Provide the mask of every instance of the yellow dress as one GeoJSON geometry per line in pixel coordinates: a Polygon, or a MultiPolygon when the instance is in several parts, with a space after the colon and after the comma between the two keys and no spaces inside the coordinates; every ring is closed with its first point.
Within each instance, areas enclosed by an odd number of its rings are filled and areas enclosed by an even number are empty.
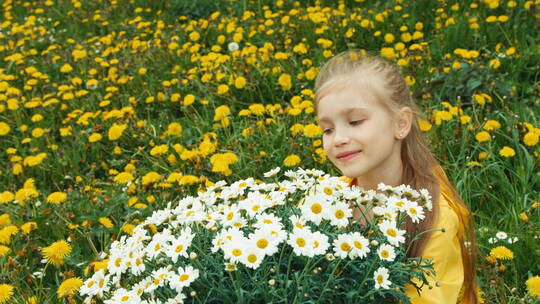
{"type": "Polygon", "coordinates": [[[422,288],[419,296],[415,288],[411,286],[406,292],[413,304],[456,304],[464,279],[464,273],[462,261],[461,250],[458,234],[462,228],[458,216],[450,206],[443,194],[439,202],[439,216],[438,220],[434,226],[435,229],[444,228],[446,232],[438,231],[433,232],[421,255],[423,258],[434,261],[434,269],[436,272],[436,277],[427,279],[432,287],[430,290],[427,286],[422,288]]]}

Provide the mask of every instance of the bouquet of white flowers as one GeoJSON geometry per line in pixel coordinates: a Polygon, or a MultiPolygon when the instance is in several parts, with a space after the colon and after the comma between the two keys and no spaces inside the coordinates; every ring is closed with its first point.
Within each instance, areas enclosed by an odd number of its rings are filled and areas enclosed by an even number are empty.
{"type": "Polygon", "coordinates": [[[94,300],[105,303],[181,303],[188,300],[195,303],[352,303],[410,302],[404,292],[404,285],[413,281],[427,284],[426,276],[433,273],[432,264],[419,258],[407,258],[405,246],[407,235],[401,228],[408,216],[414,222],[421,222],[427,209],[431,209],[431,199],[427,191],[416,191],[407,186],[389,187],[381,184],[378,191],[366,191],[317,170],[302,170],[284,172],[287,179],[277,180],[277,168],[263,175],[275,181],[266,183],[250,178],[229,185],[221,181],[192,197],[186,197],[162,210],[156,211],[133,231],[130,237],[123,236],[112,244],[108,256],[107,269],[98,271],[85,281],[79,292],[88,304],[94,300]]]}

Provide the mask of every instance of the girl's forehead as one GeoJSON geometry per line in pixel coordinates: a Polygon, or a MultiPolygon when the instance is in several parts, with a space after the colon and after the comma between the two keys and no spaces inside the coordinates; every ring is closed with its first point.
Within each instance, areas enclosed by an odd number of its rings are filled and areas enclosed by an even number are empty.
{"type": "Polygon", "coordinates": [[[367,85],[358,86],[336,87],[326,91],[324,95],[319,98],[316,105],[317,115],[320,115],[321,112],[333,112],[345,108],[365,108],[367,109],[381,106],[381,95],[375,87],[367,85]]]}

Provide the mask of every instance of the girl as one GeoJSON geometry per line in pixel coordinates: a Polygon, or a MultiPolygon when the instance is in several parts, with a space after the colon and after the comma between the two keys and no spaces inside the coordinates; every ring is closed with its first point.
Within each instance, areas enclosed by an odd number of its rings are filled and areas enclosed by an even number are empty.
{"type": "Polygon", "coordinates": [[[411,240],[418,231],[444,228],[444,230],[423,234],[419,241],[414,242],[408,253],[409,257],[422,257],[433,260],[436,276],[430,279],[431,288],[423,287],[419,294],[412,286],[406,291],[413,304],[435,303],[454,304],[461,298],[461,303],[477,303],[475,276],[475,257],[476,247],[473,227],[470,213],[428,147],[419,129],[416,118],[417,109],[411,97],[410,91],[398,69],[383,59],[355,51],[348,51],[329,60],[322,68],[316,80],[316,107],[319,124],[323,130],[323,147],[330,161],[347,177],[351,178],[350,185],[357,185],[365,189],[376,189],[379,183],[395,186],[406,183],[416,189],[426,188],[433,197],[433,210],[419,226],[407,221],[406,228],[411,240]]]}

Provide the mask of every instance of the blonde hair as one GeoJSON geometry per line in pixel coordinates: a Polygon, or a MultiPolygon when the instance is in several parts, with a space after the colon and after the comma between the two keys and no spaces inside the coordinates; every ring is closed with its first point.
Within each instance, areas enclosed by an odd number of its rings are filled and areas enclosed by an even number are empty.
{"type": "MultiPolygon", "coordinates": [[[[439,205],[439,198],[441,194],[448,198],[449,204],[459,217],[463,230],[458,233],[460,240],[462,258],[464,269],[464,278],[462,303],[477,303],[476,292],[476,245],[473,225],[470,212],[442,169],[430,149],[418,125],[416,118],[422,115],[412,98],[410,90],[398,68],[386,60],[376,56],[368,55],[365,51],[351,50],[342,53],[332,58],[323,65],[315,81],[316,97],[315,103],[317,107],[321,99],[329,93],[340,87],[357,84],[362,84],[372,89],[375,94],[385,107],[393,114],[397,113],[402,107],[409,107],[413,112],[413,119],[410,132],[402,141],[401,158],[403,165],[402,183],[411,185],[415,189],[426,188],[433,198],[433,211],[427,214],[425,220],[419,224],[414,224],[409,220],[406,224],[406,229],[409,236],[408,240],[412,240],[418,233],[432,228],[437,220],[439,205]]],[[[420,256],[430,237],[431,233],[426,233],[417,241],[413,242],[407,254],[410,258],[420,256]]]]}

